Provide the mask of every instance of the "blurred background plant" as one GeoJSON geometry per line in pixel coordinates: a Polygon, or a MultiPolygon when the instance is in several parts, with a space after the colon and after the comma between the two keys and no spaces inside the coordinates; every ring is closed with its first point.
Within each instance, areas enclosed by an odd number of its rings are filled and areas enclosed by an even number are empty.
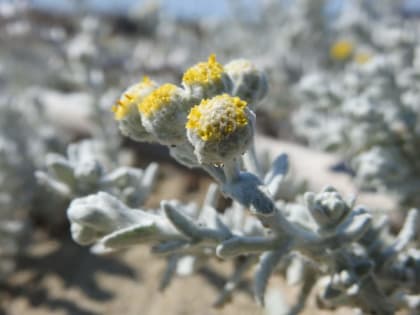
{"type": "MultiPolygon", "coordinates": [[[[68,282],[70,271],[60,267],[56,269],[50,259],[67,260],[69,250],[77,251],[68,240],[68,223],[64,213],[71,199],[102,191],[122,199],[130,207],[157,207],[161,199],[171,197],[184,202],[203,199],[210,179],[202,173],[174,167],[167,151],[157,145],[135,143],[119,133],[110,110],[126,87],[137,82],[146,74],[158,82],[178,82],[186,68],[214,52],[222,63],[241,57],[248,59],[265,72],[270,89],[256,109],[258,132],[315,149],[336,153],[329,169],[323,169],[322,186],[335,183],[331,174],[341,170],[358,187],[355,192],[369,191],[393,195],[401,205],[400,217],[405,217],[406,206],[419,207],[420,166],[418,157],[419,127],[417,119],[420,107],[417,103],[419,72],[417,1],[276,0],[254,1],[178,1],[121,1],[117,4],[105,1],[2,0],[0,4],[0,233],[0,306],[12,314],[17,306],[11,299],[27,296],[34,307],[45,302],[49,309],[57,307],[70,314],[91,314],[85,309],[73,308],[62,301],[43,295],[37,282],[50,268],[68,282]],[[29,283],[14,286],[27,268],[37,275],[30,279],[36,290],[27,289],[29,283]],[[47,254],[42,250],[52,239],[60,245],[47,254]],[[87,187],[83,182],[87,176],[92,180],[87,187]],[[158,177],[154,160],[160,163],[158,177]],[[171,175],[181,178],[172,183],[171,175]]],[[[177,269],[183,275],[203,266],[208,256],[182,257],[175,254],[168,257],[167,278],[177,269]]],[[[295,185],[278,198],[292,204],[310,173],[297,177],[292,169],[289,179],[295,185]]],[[[411,249],[390,264],[412,265],[417,253],[411,249]]],[[[233,223],[231,216],[240,214],[238,204],[219,208],[225,209],[224,220],[233,223]]],[[[215,304],[224,304],[232,295],[228,284],[215,304]]],[[[77,255],[93,260],[97,264],[112,264],[80,250],[77,255]]],[[[402,220],[393,221],[391,216],[389,240],[402,225],[402,220]]],[[[244,275],[252,264],[239,258],[235,264],[244,275]]],[[[194,218],[200,217],[200,208],[188,205],[186,212],[194,218]]],[[[259,158],[267,164],[260,171],[267,171],[268,155],[258,149],[259,158]]],[[[233,287],[242,287],[238,274],[232,273],[233,287]]],[[[125,276],[132,273],[117,264],[113,266],[125,276]]],[[[98,287],[92,274],[86,287],[98,287]]],[[[300,155],[297,172],[301,164],[312,155],[300,155]]],[[[344,287],[336,281],[330,287],[335,289],[344,287]]],[[[382,213],[382,205],[373,207],[382,213]]],[[[44,281],[48,293],[51,285],[44,281]]],[[[308,187],[317,192],[321,187],[308,187]]]]}
{"type": "Polygon", "coordinates": [[[311,146],[315,148],[339,153],[358,186],[363,190],[370,190],[394,194],[403,204],[418,205],[419,175],[418,145],[419,141],[419,107],[416,96],[418,92],[417,85],[419,60],[418,19],[409,20],[391,10],[374,18],[370,12],[361,4],[353,4],[353,11],[345,11],[331,27],[332,31],[330,58],[331,67],[305,74],[294,88],[299,102],[299,109],[293,113],[293,124],[295,132],[311,146]]]}

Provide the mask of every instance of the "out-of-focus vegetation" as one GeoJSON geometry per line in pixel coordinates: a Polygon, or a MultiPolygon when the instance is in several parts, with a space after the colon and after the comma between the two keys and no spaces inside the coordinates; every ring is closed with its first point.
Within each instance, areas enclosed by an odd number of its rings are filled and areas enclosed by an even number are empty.
{"type": "MultiPolygon", "coordinates": [[[[270,136],[338,154],[340,164],[330,167],[346,172],[359,189],[394,195],[402,206],[419,207],[420,171],[420,123],[420,60],[419,21],[410,5],[403,6],[399,1],[342,1],[342,10],[333,10],[333,1],[318,0],[262,1],[258,9],[251,13],[238,1],[227,1],[232,12],[222,18],[182,19],[163,11],[158,1],[144,1],[142,5],[134,3],[124,15],[87,10],[84,1],[76,1],[72,14],[39,10],[26,1],[0,1],[0,280],[5,282],[13,272],[16,261],[33,242],[30,236],[35,230],[54,231],[68,224],[65,212],[70,200],[103,190],[123,200],[132,207],[143,205],[152,188],[155,177],[155,167],[136,170],[127,166],[149,159],[146,151],[141,159],[134,154],[135,145],[120,134],[112,116],[111,109],[124,89],[147,75],[157,82],[179,82],[186,68],[214,53],[222,63],[238,58],[248,58],[267,74],[269,85],[268,94],[256,109],[258,131],[270,136]]],[[[418,267],[418,252],[414,248],[411,253],[399,258],[398,273],[407,265],[418,267]]],[[[406,300],[400,296],[400,303],[410,307],[415,315],[418,310],[417,296],[406,300]]],[[[93,240],[97,235],[90,234],[81,236],[93,240]]],[[[382,225],[371,233],[382,231],[382,225]]]]}

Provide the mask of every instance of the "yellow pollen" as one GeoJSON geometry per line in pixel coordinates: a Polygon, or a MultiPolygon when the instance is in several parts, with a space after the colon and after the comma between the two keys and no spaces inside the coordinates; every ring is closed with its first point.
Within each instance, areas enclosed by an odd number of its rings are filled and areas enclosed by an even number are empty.
{"type": "Polygon", "coordinates": [[[139,83],[143,83],[142,84],[150,86],[153,85],[153,81],[147,76],[144,76],[141,82],[139,83]]]}
{"type": "Polygon", "coordinates": [[[335,60],[339,61],[343,61],[348,59],[352,54],[354,49],[353,45],[350,41],[344,40],[340,40],[336,42],[330,47],[330,57],[335,60]]]}
{"type": "Polygon", "coordinates": [[[248,118],[245,110],[247,105],[247,103],[238,97],[233,97],[227,94],[223,94],[212,98],[212,99],[203,99],[200,104],[193,107],[189,113],[186,128],[194,130],[200,137],[203,141],[217,141],[225,138],[240,128],[246,126],[248,123],[248,118]]]}
{"type": "Polygon", "coordinates": [[[135,103],[140,101],[146,89],[151,89],[154,85],[153,81],[148,77],[144,75],[143,80],[133,86],[124,92],[120,98],[116,103],[111,109],[114,113],[115,120],[120,120],[127,116],[130,110],[135,103]]]}
{"type": "Polygon", "coordinates": [[[197,64],[190,68],[184,73],[182,81],[186,84],[190,85],[197,84],[202,84],[206,85],[218,83],[221,81],[224,70],[222,65],[218,62],[217,62],[215,54],[211,54],[209,57],[207,62],[201,62],[197,64]]]}
{"type": "Polygon", "coordinates": [[[142,102],[138,104],[138,109],[143,116],[149,117],[155,113],[155,112],[171,103],[173,95],[177,88],[175,85],[167,83],[162,85],[147,96],[142,102]]]}

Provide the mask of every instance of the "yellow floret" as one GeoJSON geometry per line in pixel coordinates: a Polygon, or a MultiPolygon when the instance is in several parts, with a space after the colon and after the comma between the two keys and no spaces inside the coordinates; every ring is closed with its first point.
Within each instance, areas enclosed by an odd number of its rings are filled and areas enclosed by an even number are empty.
{"type": "Polygon", "coordinates": [[[131,95],[123,94],[123,96],[118,100],[116,104],[112,106],[111,110],[114,112],[114,116],[116,120],[120,120],[124,118],[128,113],[130,108],[131,101],[133,98],[131,95]]]}
{"type": "Polygon", "coordinates": [[[372,55],[371,54],[366,52],[362,52],[355,55],[354,60],[357,63],[363,65],[361,64],[366,64],[368,62],[372,59],[372,55]]]}
{"type": "Polygon", "coordinates": [[[248,124],[248,118],[245,110],[247,103],[238,97],[233,97],[227,94],[222,94],[210,99],[202,100],[200,104],[193,107],[189,113],[186,128],[195,130],[201,139],[205,141],[217,141],[222,139],[231,134],[236,130],[248,124]]]}
{"type": "Polygon", "coordinates": [[[138,105],[138,109],[143,116],[148,117],[154,114],[155,112],[171,103],[173,95],[177,88],[175,85],[167,83],[162,85],[151,93],[138,105]]]}
{"type": "Polygon", "coordinates": [[[129,112],[132,105],[139,101],[146,88],[147,89],[153,87],[153,81],[149,77],[145,76],[142,81],[134,85],[123,93],[121,97],[117,102],[112,108],[113,113],[114,111],[114,116],[116,120],[120,120],[124,118],[129,112]]]}
{"type": "Polygon", "coordinates": [[[186,84],[190,85],[195,84],[200,84],[207,85],[217,83],[221,81],[223,72],[224,72],[223,67],[219,62],[217,62],[215,54],[209,55],[208,62],[201,62],[190,68],[184,73],[182,81],[186,84]]]}
{"type": "Polygon", "coordinates": [[[343,61],[348,59],[352,54],[354,49],[353,44],[349,41],[345,40],[341,40],[336,42],[330,47],[330,57],[335,60],[339,61],[343,61]]]}

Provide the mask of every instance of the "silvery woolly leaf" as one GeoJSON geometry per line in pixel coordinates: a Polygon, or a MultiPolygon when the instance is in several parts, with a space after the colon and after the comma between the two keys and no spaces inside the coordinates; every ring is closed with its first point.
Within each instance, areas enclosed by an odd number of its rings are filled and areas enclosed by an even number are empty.
{"type": "Polygon", "coordinates": [[[151,221],[140,224],[132,226],[122,229],[116,231],[103,237],[99,242],[105,248],[115,249],[119,249],[128,247],[139,244],[146,243],[150,243],[159,239],[160,232],[155,223],[151,221]]]}
{"type": "Polygon", "coordinates": [[[266,175],[264,179],[264,183],[268,186],[268,189],[273,196],[276,195],[282,182],[288,171],[289,165],[288,158],[287,154],[281,154],[274,161],[270,170],[266,175]]]}

